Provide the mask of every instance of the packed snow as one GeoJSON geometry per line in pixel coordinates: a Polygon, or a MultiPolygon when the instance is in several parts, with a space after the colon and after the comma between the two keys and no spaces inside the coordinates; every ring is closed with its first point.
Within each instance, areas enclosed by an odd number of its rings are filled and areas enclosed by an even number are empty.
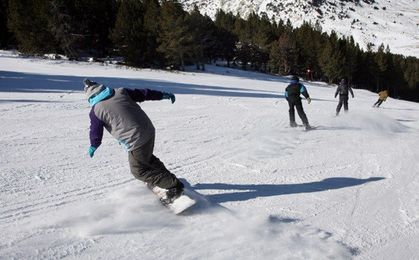
{"type": "Polygon", "coordinates": [[[318,128],[312,131],[289,127],[288,106],[283,94],[289,78],[208,66],[206,72],[173,72],[154,70],[138,70],[112,65],[26,58],[2,51],[0,55],[0,204],[0,259],[54,259],[58,258],[83,259],[381,259],[419,259],[419,131],[419,104],[390,98],[379,108],[372,108],[378,94],[355,88],[355,98],[349,100],[349,112],[335,117],[337,101],[334,97],[335,87],[319,82],[304,82],[312,98],[311,105],[303,101],[310,123],[318,128]],[[86,77],[113,87],[146,88],[173,92],[177,98],[174,104],[166,100],[140,103],[153,122],[157,132],[155,153],[173,173],[182,179],[199,203],[182,215],[175,215],[159,203],[155,195],[130,174],[126,153],[107,132],[93,159],[88,157],[89,107],[84,95],[82,81],[86,77]]]}

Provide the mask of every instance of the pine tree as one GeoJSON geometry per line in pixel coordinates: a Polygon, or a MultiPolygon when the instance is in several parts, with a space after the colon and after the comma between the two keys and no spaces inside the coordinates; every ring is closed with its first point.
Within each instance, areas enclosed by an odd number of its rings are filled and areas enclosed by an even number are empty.
{"type": "Polygon", "coordinates": [[[281,75],[297,74],[297,66],[298,68],[297,60],[298,56],[297,51],[297,45],[296,43],[289,34],[283,34],[274,44],[271,50],[270,57],[271,57],[270,66],[274,71],[279,71],[277,72],[281,75]]]}
{"type": "Polygon", "coordinates": [[[14,0],[9,2],[9,10],[8,23],[10,30],[14,33],[18,46],[18,48],[21,52],[31,54],[41,54],[51,52],[56,52],[58,45],[53,34],[49,31],[49,19],[50,1],[46,0],[14,0]]]}
{"type": "Polygon", "coordinates": [[[250,15],[248,20],[246,21],[245,19],[238,17],[235,21],[234,33],[238,36],[240,42],[244,43],[253,44],[252,39],[253,41],[253,33],[255,32],[256,28],[253,27],[252,20],[253,15],[250,15]]]}
{"type": "Polygon", "coordinates": [[[273,43],[277,37],[275,30],[276,29],[269,19],[265,13],[261,17],[257,17],[256,32],[253,39],[255,50],[255,54],[257,55],[254,60],[257,69],[263,71],[267,71],[267,66],[269,59],[269,55],[271,47],[273,43]]]}
{"type": "Polygon", "coordinates": [[[89,53],[98,56],[103,55],[109,46],[109,40],[108,38],[110,26],[114,23],[114,17],[116,0],[17,0],[15,1],[9,1],[9,27],[15,35],[20,50],[27,53],[38,54],[53,52],[63,52],[68,55],[76,58],[81,54],[85,54],[89,53]]]}
{"type": "Polygon", "coordinates": [[[318,63],[318,58],[321,46],[321,32],[316,30],[311,24],[305,22],[301,27],[295,29],[294,32],[299,50],[298,54],[299,54],[298,62],[299,66],[298,70],[307,73],[308,78],[312,79],[314,72],[319,73],[321,69],[318,63]],[[306,72],[310,70],[309,74],[306,72]]]}
{"type": "Polygon", "coordinates": [[[246,69],[247,63],[250,62],[251,68],[259,70],[266,70],[266,65],[268,62],[270,45],[275,37],[275,28],[272,27],[266,15],[262,19],[255,13],[251,13],[246,21],[238,17],[235,21],[235,27],[234,32],[238,35],[239,43],[237,46],[237,57],[242,63],[242,67],[246,69]]]}
{"type": "MultiPolygon", "coordinates": [[[[393,74],[391,75],[392,81],[392,87],[393,97],[398,98],[403,93],[402,89],[403,87],[408,85],[404,77],[404,72],[401,65],[401,62],[404,58],[400,55],[391,55],[392,62],[393,66],[393,74]]],[[[419,95],[417,97],[419,100],[419,95]]],[[[419,77],[418,80],[419,82],[419,77]]]]}
{"type": "Polygon", "coordinates": [[[277,74],[282,74],[282,71],[280,71],[279,67],[281,63],[281,58],[279,45],[277,40],[272,45],[270,50],[270,54],[268,64],[268,68],[270,72],[270,73],[277,74]]]}
{"type": "Polygon", "coordinates": [[[201,69],[204,70],[204,64],[209,61],[211,56],[216,56],[212,54],[215,53],[216,33],[216,28],[214,24],[211,19],[207,16],[203,16],[198,9],[196,5],[194,9],[190,14],[186,16],[186,23],[190,25],[189,27],[189,31],[192,35],[193,39],[192,49],[192,53],[191,57],[193,61],[197,66],[197,69],[203,68],[201,69]]]}
{"type": "Polygon", "coordinates": [[[399,97],[405,99],[419,102],[419,60],[414,57],[404,57],[400,55],[392,55],[394,65],[394,69],[395,73],[396,74],[392,75],[394,84],[391,89],[396,91],[392,93],[394,97],[399,97]]]}
{"type": "MultiPolygon", "coordinates": [[[[406,57],[402,63],[402,68],[404,72],[404,79],[405,79],[407,83],[407,87],[411,90],[416,90],[416,94],[418,92],[419,88],[419,61],[417,58],[413,57],[406,57]]],[[[415,97],[418,98],[419,98],[419,97],[415,97]]]]}
{"type": "Polygon", "coordinates": [[[157,49],[160,53],[162,53],[167,63],[170,67],[184,69],[186,62],[188,62],[189,54],[191,54],[193,42],[193,37],[189,30],[186,18],[187,13],[183,9],[180,3],[175,0],[162,1],[161,10],[160,31],[158,37],[158,41],[159,45],[157,49]]]}
{"type": "Polygon", "coordinates": [[[332,32],[330,36],[326,41],[320,54],[319,59],[319,63],[323,73],[327,78],[329,83],[337,82],[340,78],[344,76],[344,66],[346,62],[346,59],[344,55],[343,50],[342,42],[339,43],[336,33],[332,32]]]}
{"type": "Polygon", "coordinates": [[[235,21],[236,17],[230,12],[226,13],[220,9],[216,12],[215,24],[217,29],[216,36],[217,40],[216,41],[216,56],[223,59],[227,61],[227,66],[230,67],[230,62],[234,59],[235,47],[238,40],[237,36],[233,33],[235,21]]]}
{"type": "Polygon", "coordinates": [[[370,50],[371,51],[364,52],[361,59],[362,69],[360,75],[360,81],[364,87],[365,88],[375,92],[379,91],[376,84],[378,71],[377,73],[377,65],[374,58],[374,53],[370,50]]]}
{"type": "Polygon", "coordinates": [[[343,76],[347,77],[350,82],[353,82],[356,74],[362,68],[360,67],[361,53],[359,46],[356,44],[352,36],[348,38],[350,39],[346,39],[345,44],[344,52],[346,64],[345,62],[344,67],[343,76]]]}
{"type": "Polygon", "coordinates": [[[117,15],[115,27],[112,31],[111,36],[117,48],[124,58],[127,64],[140,67],[146,66],[145,54],[147,50],[147,40],[146,36],[147,34],[144,27],[144,8],[142,2],[137,0],[122,0],[120,4],[117,15]]]}
{"type": "Polygon", "coordinates": [[[156,67],[161,67],[164,62],[162,57],[157,51],[158,44],[157,39],[159,31],[160,9],[161,8],[158,0],[143,0],[144,12],[144,27],[146,34],[146,43],[147,47],[145,53],[144,52],[145,59],[151,66],[156,67]]]}
{"type": "Polygon", "coordinates": [[[71,12],[74,22],[75,33],[80,36],[80,52],[96,56],[102,56],[108,53],[108,49],[111,43],[109,36],[111,30],[115,23],[116,9],[118,0],[66,0],[66,5],[73,9],[71,12]]]}
{"type": "Polygon", "coordinates": [[[5,48],[12,44],[12,35],[9,31],[7,24],[8,16],[8,0],[0,0],[0,48],[5,48]]]}
{"type": "Polygon", "coordinates": [[[78,32],[77,34],[77,29],[75,26],[76,23],[73,17],[74,13],[72,12],[74,8],[68,5],[70,1],[62,0],[52,0],[51,5],[49,23],[49,27],[60,48],[66,56],[67,56],[71,59],[78,57],[78,52],[80,49],[79,43],[82,37],[78,32]]]}
{"type": "Polygon", "coordinates": [[[247,66],[250,61],[251,61],[252,57],[252,51],[251,46],[249,43],[245,42],[238,42],[236,46],[236,61],[239,61],[241,64],[241,69],[246,70],[249,68],[247,66]]]}

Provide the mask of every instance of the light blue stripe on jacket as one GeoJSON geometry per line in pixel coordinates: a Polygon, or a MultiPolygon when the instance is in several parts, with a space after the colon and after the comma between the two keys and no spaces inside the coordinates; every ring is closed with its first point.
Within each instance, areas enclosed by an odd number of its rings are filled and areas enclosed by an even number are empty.
{"type": "Polygon", "coordinates": [[[91,106],[93,106],[103,100],[113,95],[114,94],[113,89],[107,87],[98,94],[93,97],[89,98],[89,100],[88,101],[91,106]]]}

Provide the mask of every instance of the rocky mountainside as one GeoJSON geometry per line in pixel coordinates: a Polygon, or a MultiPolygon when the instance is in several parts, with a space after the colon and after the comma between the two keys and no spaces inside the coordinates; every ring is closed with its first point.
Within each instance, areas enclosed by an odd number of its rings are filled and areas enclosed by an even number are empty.
{"type": "Polygon", "coordinates": [[[375,50],[382,43],[389,46],[392,53],[398,53],[407,56],[412,56],[419,57],[419,5],[417,0],[179,0],[184,6],[186,10],[191,10],[196,4],[202,13],[214,18],[217,10],[222,9],[227,12],[230,11],[234,14],[239,14],[244,17],[253,12],[260,14],[266,14],[271,18],[277,20],[281,19],[285,21],[289,19],[295,27],[299,26],[305,21],[309,21],[313,23],[319,22],[324,32],[330,32],[333,30],[340,35],[353,36],[355,40],[365,50],[368,43],[372,43],[375,50]]]}

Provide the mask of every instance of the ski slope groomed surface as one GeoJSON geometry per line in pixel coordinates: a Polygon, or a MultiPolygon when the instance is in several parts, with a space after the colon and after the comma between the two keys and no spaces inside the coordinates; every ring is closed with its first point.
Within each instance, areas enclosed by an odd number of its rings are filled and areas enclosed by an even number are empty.
{"type": "Polygon", "coordinates": [[[302,101],[310,123],[318,128],[312,131],[289,127],[288,106],[283,93],[290,79],[212,66],[207,66],[207,72],[172,72],[153,70],[137,70],[111,65],[25,58],[3,51],[0,55],[0,231],[0,259],[320,259],[419,259],[419,104],[390,98],[379,108],[371,107],[377,99],[377,93],[354,89],[355,98],[349,100],[349,112],[335,117],[337,101],[334,97],[335,87],[318,82],[303,82],[312,98],[311,104],[302,101]],[[143,102],[141,106],[151,119],[156,129],[155,155],[175,174],[180,178],[199,201],[191,210],[182,215],[175,215],[161,205],[153,194],[130,174],[127,152],[106,132],[102,144],[91,159],[86,152],[89,147],[89,106],[84,95],[82,81],[86,77],[111,87],[144,88],[173,92],[177,101],[172,105],[169,100],[143,102]]]}

